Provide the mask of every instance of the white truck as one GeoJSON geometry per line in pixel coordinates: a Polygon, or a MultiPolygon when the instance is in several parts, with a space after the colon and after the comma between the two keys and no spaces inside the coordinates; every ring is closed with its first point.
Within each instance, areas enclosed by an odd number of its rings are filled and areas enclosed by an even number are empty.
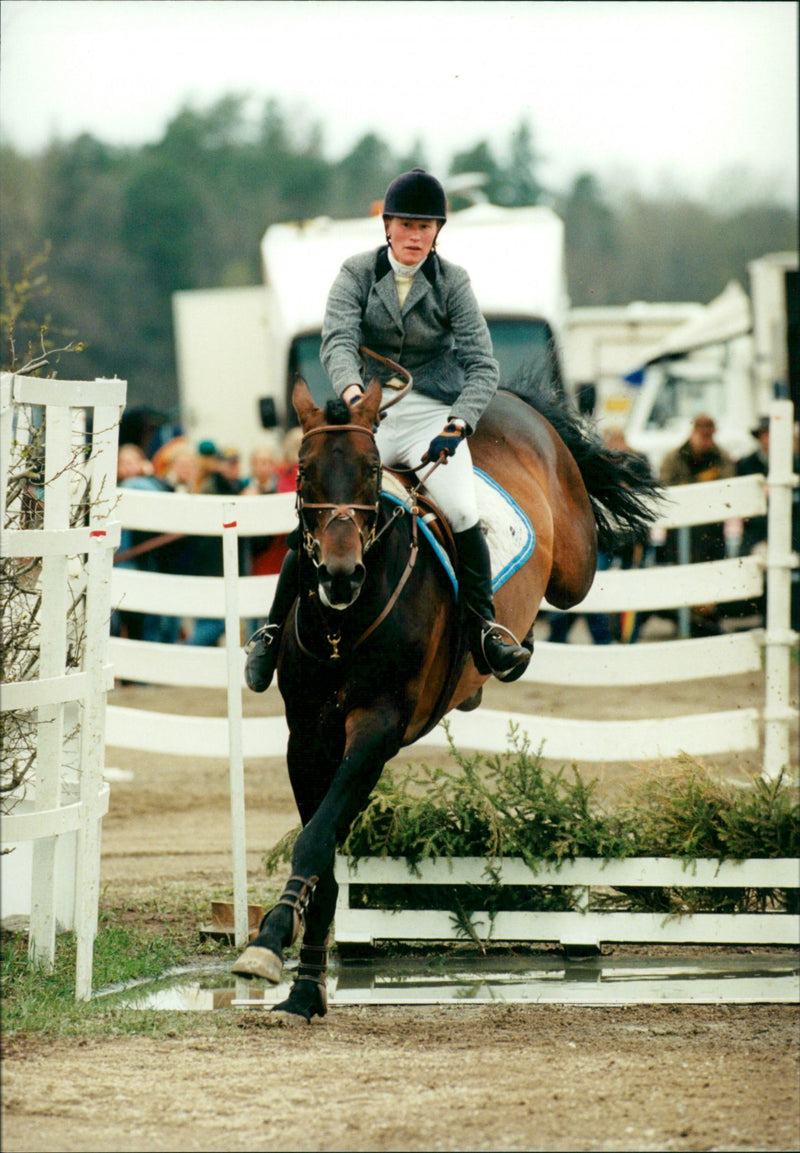
{"type": "Polygon", "coordinates": [[[730,282],[723,293],[647,353],[626,377],[638,387],[626,427],[626,437],[632,447],[646,454],[656,472],[667,452],[686,441],[694,416],[707,412],[716,421],[716,441],[736,459],[757,447],[751,433],[759,418],[767,413],[772,398],[789,396],[789,274],[798,271],[798,253],[773,253],[749,263],[750,297],[738,282],[730,282]]]}
{"type": "MultiPolygon", "coordinates": [[[[175,293],[173,306],[181,415],[184,430],[193,442],[209,438],[247,454],[268,427],[288,428],[295,422],[290,397],[296,371],[305,377],[318,403],[334,394],[319,361],[321,327],[329,288],[343,261],[349,256],[381,244],[384,235],[380,215],[337,222],[326,218],[270,226],[261,240],[264,286],[175,293]]],[[[442,256],[467,268],[479,303],[488,322],[503,381],[508,382],[524,364],[531,364],[562,388],[563,335],[568,306],[564,267],[563,221],[548,207],[507,209],[481,202],[451,214],[437,244],[442,256]]]]}

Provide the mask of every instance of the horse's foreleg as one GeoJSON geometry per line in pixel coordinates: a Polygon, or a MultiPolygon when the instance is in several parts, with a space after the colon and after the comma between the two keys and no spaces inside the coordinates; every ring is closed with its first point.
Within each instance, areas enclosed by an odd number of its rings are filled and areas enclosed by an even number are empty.
{"type": "Polygon", "coordinates": [[[332,867],[320,877],[307,911],[302,943],[300,948],[298,965],[290,992],[286,1000],[276,1005],[273,1010],[286,1024],[305,1024],[315,1017],[324,1017],[327,1012],[327,971],[329,930],[333,919],[338,893],[338,887],[332,867]]]}
{"type": "MultiPolygon", "coordinates": [[[[336,885],[332,874],[336,845],[344,840],[353,820],[363,808],[385,764],[400,748],[405,724],[391,702],[383,701],[380,706],[351,713],[347,719],[344,755],[334,773],[326,794],[297,839],[292,856],[292,876],[278,903],[263,919],[258,935],[233,966],[233,972],[246,977],[261,977],[273,983],[279,982],[283,959],[283,949],[295,939],[302,915],[308,910],[309,925],[304,940],[313,949],[322,948],[333,917],[336,899],[336,885]]],[[[304,960],[311,962],[311,954],[304,960]]]]}
{"type": "Polygon", "coordinates": [[[297,839],[292,858],[292,871],[297,874],[321,876],[333,863],[336,846],[344,841],[355,818],[364,808],[371,792],[377,783],[384,766],[400,749],[406,721],[392,700],[380,700],[367,709],[360,709],[349,714],[346,721],[346,739],[343,757],[332,778],[330,786],[316,811],[297,839]]]}

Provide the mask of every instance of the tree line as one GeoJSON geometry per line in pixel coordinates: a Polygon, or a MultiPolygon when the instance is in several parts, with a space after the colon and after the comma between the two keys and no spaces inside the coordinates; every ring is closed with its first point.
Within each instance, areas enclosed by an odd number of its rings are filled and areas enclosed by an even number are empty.
{"type": "MultiPolygon", "coordinates": [[[[75,339],[85,345],[79,365],[60,375],[126,377],[129,382],[129,403],[175,415],[177,397],[171,297],[178,290],[257,284],[261,279],[259,242],[269,224],[322,215],[339,218],[365,216],[395,174],[416,165],[429,166],[420,141],[405,155],[370,131],[341,159],[326,158],[322,126],[297,127],[276,100],[267,100],[255,122],[245,115],[243,98],[227,95],[205,110],[181,107],[157,142],[134,148],[109,145],[88,134],[52,143],[37,155],[27,157],[6,144],[0,150],[3,367],[18,367],[28,347],[60,347],[75,339]]],[[[631,301],[709,301],[733,278],[747,285],[747,262],[768,252],[796,248],[797,216],[791,208],[763,195],[748,201],[722,193],[707,203],[673,191],[652,197],[633,190],[614,196],[592,172],[578,173],[567,190],[548,189],[541,180],[542,161],[531,125],[523,119],[499,145],[484,141],[452,157],[444,176],[477,171],[486,177],[484,192],[493,203],[510,207],[549,203],[565,221],[567,280],[573,306],[626,304],[631,301]]]]}

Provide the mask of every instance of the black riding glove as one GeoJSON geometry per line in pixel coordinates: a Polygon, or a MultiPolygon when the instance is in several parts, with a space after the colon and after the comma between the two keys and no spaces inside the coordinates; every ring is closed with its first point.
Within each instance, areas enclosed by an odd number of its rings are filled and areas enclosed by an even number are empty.
{"type": "Polygon", "coordinates": [[[458,425],[451,421],[445,427],[431,442],[427,452],[423,458],[423,462],[445,460],[454,454],[458,446],[466,435],[466,428],[458,425]]]}

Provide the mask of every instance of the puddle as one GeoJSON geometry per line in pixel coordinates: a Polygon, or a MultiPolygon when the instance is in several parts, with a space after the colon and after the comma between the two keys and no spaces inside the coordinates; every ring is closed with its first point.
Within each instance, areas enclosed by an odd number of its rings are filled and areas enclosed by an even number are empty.
{"type": "MultiPolygon", "coordinates": [[[[606,1006],[663,1003],[797,1003],[800,998],[800,957],[796,954],[765,956],[691,958],[600,957],[572,963],[561,958],[448,958],[334,962],[328,972],[328,992],[330,1005],[411,1005],[461,1003],[538,1003],[606,1006]]],[[[288,961],[280,986],[232,978],[227,961],[173,970],[159,980],[96,992],[95,997],[113,996],[115,1006],[136,1009],[209,1010],[234,1007],[241,1009],[269,1009],[287,997],[296,962],[288,961]]]]}

